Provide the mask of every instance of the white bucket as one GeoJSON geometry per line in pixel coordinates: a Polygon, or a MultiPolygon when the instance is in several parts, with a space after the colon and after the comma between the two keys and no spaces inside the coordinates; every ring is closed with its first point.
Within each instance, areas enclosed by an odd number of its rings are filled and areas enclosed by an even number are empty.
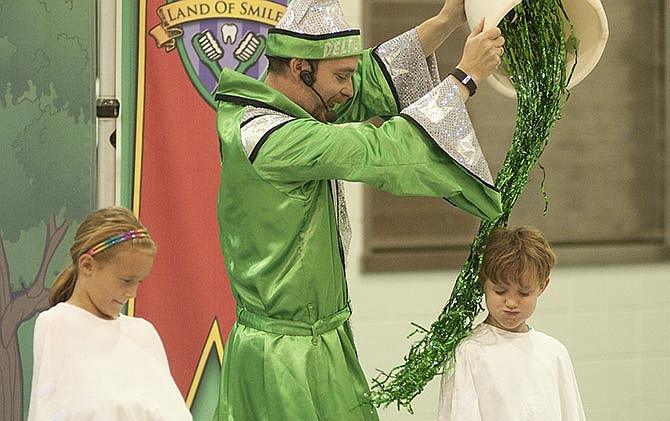
{"type": "MultiPolygon", "coordinates": [[[[595,67],[602,55],[609,35],[607,19],[600,0],[561,0],[566,12],[572,22],[577,43],[577,65],[568,86],[570,89],[583,80],[595,67]]],[[[497,26],[502,19],[516,6],[523,0],[465,0],[465,10],[468,22],[471,29],[480,22],[482,17],[486,19],[484,30],[497,26]]],[[[510,97],[515,97],[516,93],[503,65],[486,80],[499,92],[510,97]]],[[[569,73],[575,63],[575,56],[568,51],[566,68],[569,73]]],[[[566,38],[570,33],[570,26],[566,24],[566,38]]],[[[529,1],[542,1],[540,0],[525,0],[529,1]]]]}

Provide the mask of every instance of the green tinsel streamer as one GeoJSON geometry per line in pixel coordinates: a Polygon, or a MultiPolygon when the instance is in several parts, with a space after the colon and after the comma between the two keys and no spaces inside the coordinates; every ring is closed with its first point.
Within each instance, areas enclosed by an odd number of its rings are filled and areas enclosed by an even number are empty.
{"type": "MultiPolygon", "coordinates": [[[[567,18],[560,0],[523,1],[499,25],[505,40],[505,53],[501,59],[517,92],[517,120],[512,144],[496,180],[496,186],[501,194],[503,214],[497,220],[481,222],[478,232],[471,245],[469,256],[458,277],[448,303],[429,330],[420,327],[413,333],[424,333],[424,337],[412,346],[403,365],[394,368],[388,373],[381,372],[373,381],[373,387],[370,399],[375,406],[387,406],[394,402],[412,412],[411,402],[442,369],[449,370],[457,344],[471,332],[476,315],[483,310],[481,304],[482,292],[477,281],[484,247],[492,231],[497,227],[507,225],[510,213],[518,197],[526,185],[530,171],[544,150],[551,130],[560,116],[562,101],[566,94],[566,55],[568,46],[574,49],[574,35],[566,41],[563,17],[567,18]]],[[[574,34],[571,22],[567,31],[574,34]]]]}

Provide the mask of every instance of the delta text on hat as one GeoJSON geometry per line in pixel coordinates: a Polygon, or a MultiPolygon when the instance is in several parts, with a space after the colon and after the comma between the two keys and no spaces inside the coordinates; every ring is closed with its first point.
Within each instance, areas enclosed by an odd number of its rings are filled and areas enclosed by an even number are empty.
{"type": "Polygon", "coordinates": [[[338,0],[292,0],[289,5],[284,15],[275,28],[271,28],[268,32],[266,51],[267,56],[285,58],[320,59],[328,59],[352,56],[360,54],[361,50],[360,30],[352,29],[345,19],[338,0]]]}

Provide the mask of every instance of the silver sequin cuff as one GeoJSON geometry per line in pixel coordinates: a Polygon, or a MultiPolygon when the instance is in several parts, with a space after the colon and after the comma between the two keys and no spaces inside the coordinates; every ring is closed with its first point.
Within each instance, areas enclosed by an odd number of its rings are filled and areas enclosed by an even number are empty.
{"type": "Polygon", "coordinates": [[[409,117],[422,127],[427,134],[453,159],[485,183],[492,186],[493,182],[489,168],[478,142],[476,135],[458,87],[448,77],[425,96],[401,111],[401,113],[409,117]]]}
{"type": "Polygon", "coordinates": [[[396,92],[400,109],[407,107],[438,85],[440,81],[436,58],[434,54],[426,59],[416,29],[412,29],[378,46],[373,51],[381,60],[396,92]]]}

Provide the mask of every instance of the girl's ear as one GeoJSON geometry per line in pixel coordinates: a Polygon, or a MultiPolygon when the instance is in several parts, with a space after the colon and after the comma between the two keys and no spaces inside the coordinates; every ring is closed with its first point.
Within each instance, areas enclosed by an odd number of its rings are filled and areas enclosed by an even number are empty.
{"type": "Polygon", "coordinates": [[[89,276],[93,273],[94,265],[95,267],[95,262],[93,257],[87,254],[82,254],[79,258],[77,262],[78,266],[78,273],[85,276],[89,276]]]}
{"type": "Polygon", "coordinates": [[[539,294],[537,295],[541,295],[545,290],[549,284],[550,283],[550,279],[548,276],[547,279],[541,284],[539,294]]]}

